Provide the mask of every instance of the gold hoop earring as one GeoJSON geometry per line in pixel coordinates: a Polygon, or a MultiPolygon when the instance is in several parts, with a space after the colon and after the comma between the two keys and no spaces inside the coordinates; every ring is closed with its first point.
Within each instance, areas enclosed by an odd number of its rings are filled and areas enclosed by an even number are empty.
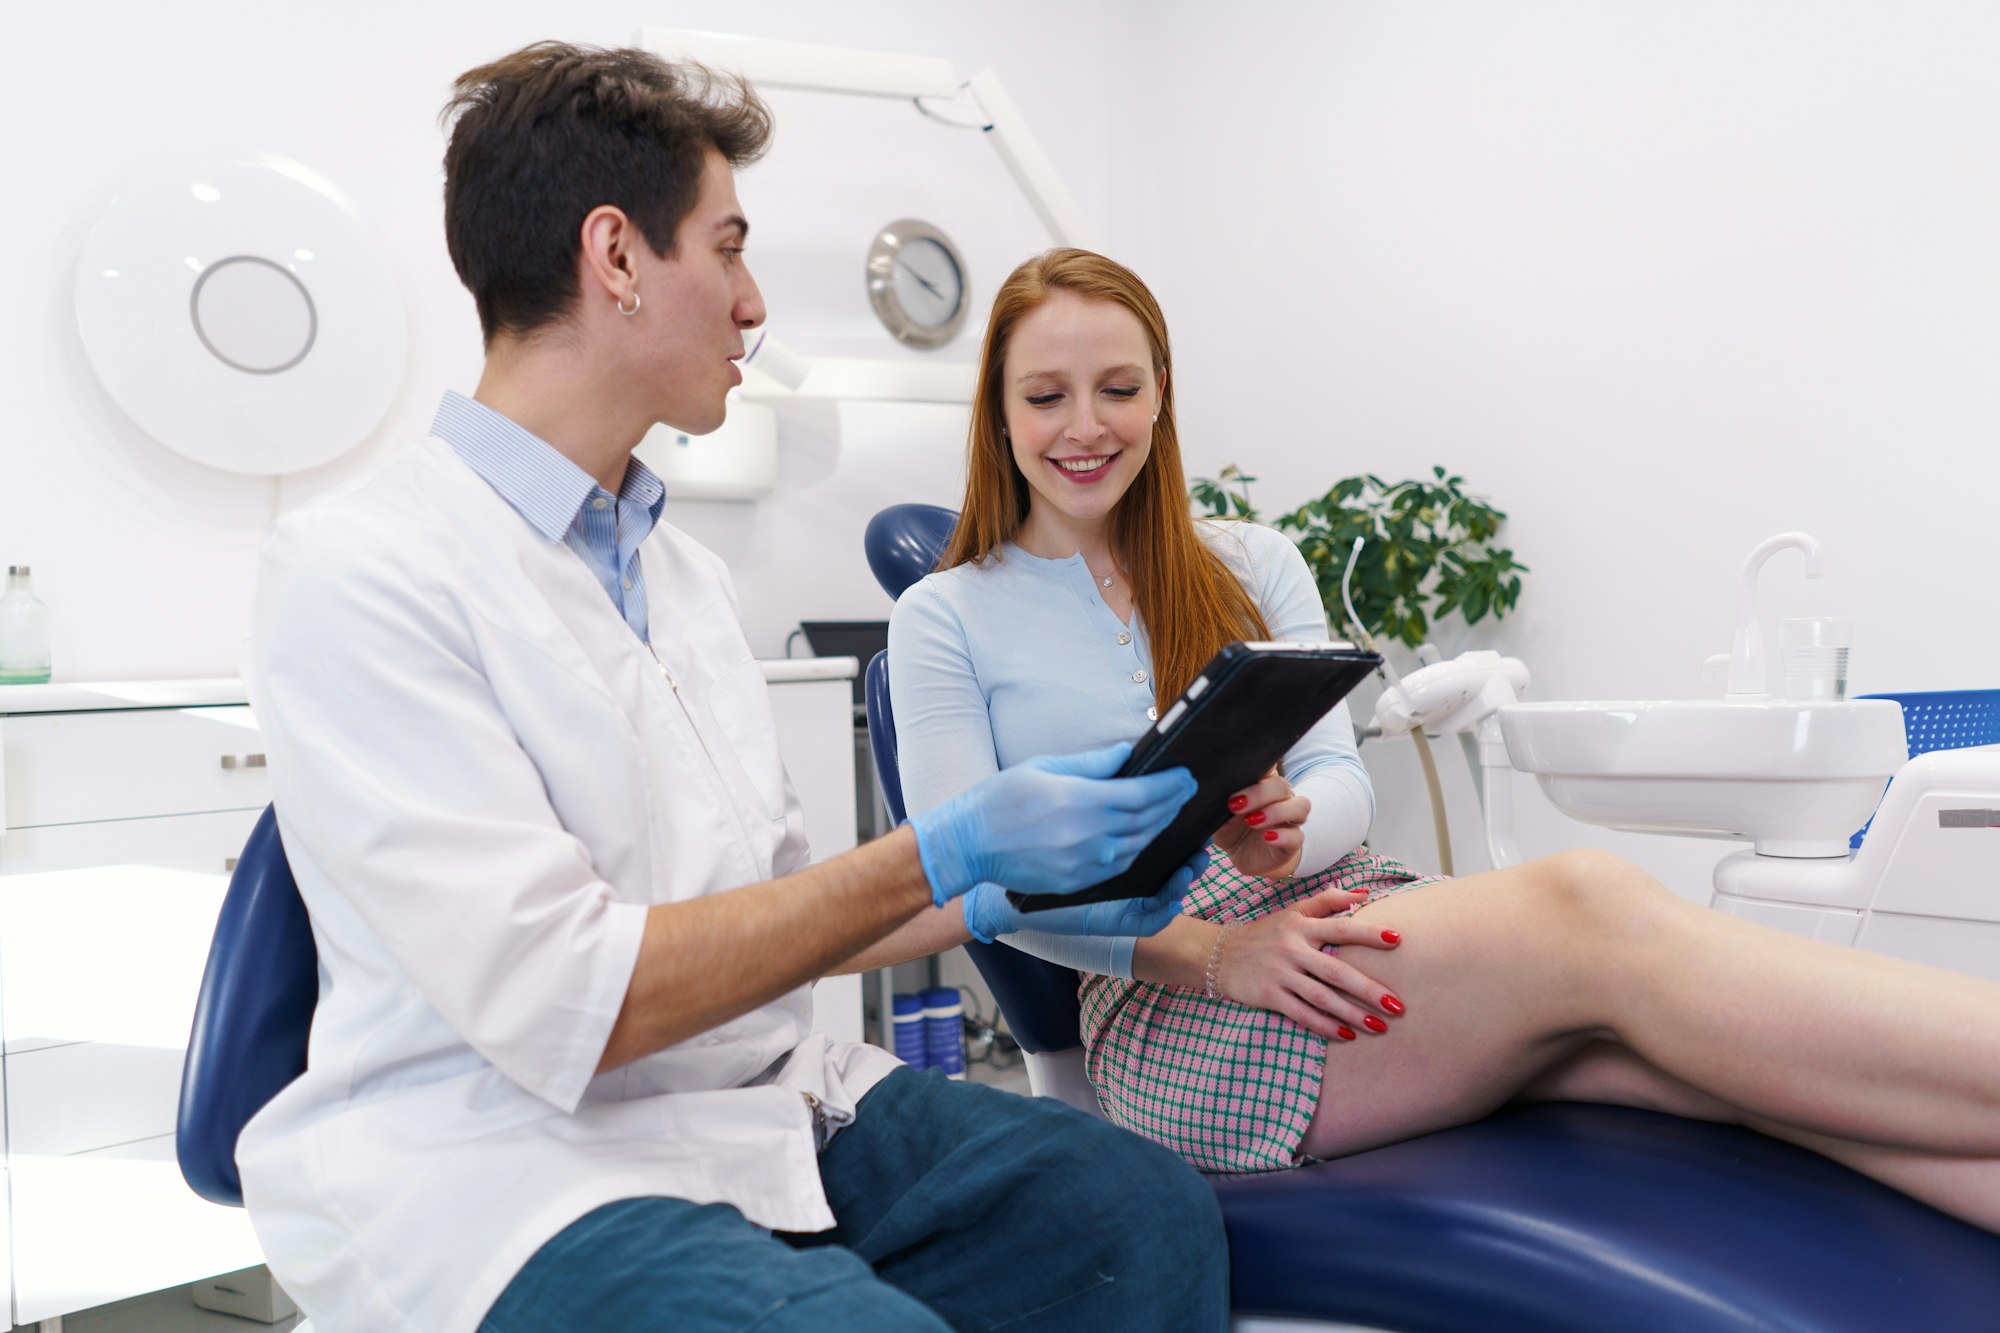
{"type": "Polygon", "coordinates": [[[629,317],[637,314],[641,306],[641,298],[635,289],[630,293],[632,304],[630,309],[626,309],[622,297],[618,300],[616,308],[620,314],[629,317]]]}

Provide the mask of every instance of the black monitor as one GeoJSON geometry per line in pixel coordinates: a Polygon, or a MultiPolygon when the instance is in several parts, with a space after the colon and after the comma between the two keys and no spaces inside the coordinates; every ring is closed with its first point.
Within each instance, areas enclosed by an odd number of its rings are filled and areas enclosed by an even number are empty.
{"type": "Polygon", "coordinates": [[[800,621],[800,627],[814,656],[851,656],[858,659],[859,668],[853,682],[853,702],[858,708],[865,703],[865,671],[873,656],[887,648],[888,624],[886,620],[867,621],[800,621]]]}

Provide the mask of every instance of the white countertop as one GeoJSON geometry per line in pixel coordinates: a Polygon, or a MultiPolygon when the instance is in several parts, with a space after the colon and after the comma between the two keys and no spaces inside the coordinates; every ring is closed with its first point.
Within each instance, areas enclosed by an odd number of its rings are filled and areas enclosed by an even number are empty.
{"type": "MultiPolygon", "coordinates": [[[[242,705],[248,700],[241,680],[237,677],[161,681],[77,682],[0,686],[0,715],[148,708],[242,705]]],[[[851,680],[861,670],[857,657],[833,657],[759,660],[767,682],[776,684],[824,680],[851,680]]]]}
{"type": "Polygon", "coordinates": [[[108,682],[78,682],[0,686],[0,715],[163,707],[239,705],[247,701],[243,682],[235,677],[185,680],[108,682]]]}

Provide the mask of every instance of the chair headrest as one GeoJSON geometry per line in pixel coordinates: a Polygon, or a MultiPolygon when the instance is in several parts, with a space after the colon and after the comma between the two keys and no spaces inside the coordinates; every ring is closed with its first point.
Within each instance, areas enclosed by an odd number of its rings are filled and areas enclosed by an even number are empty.
{"type": "Polygon", "coordinates": [[[944,507],[922,504],[899,504],[880,511],[869,523],[864,536],[864,546],[871,571],[892,599],[936,568],[958,519],[957,512],[944,507]]]}

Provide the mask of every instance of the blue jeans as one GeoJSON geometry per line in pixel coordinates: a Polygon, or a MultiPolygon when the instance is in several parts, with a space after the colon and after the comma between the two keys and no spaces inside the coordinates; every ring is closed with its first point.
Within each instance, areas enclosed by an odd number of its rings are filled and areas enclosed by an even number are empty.
{"type": "Polygon", "coordinates": [[[839,1133],[819,1158],[822,1179],[838,1225],[827,1233],[776,1236],[748,1223],[733,1207],[663,1198],[628,1199],[599,1208],[562,1231],[538,1250],[489,1311],[480,1333],[540,1333],[544,1330],[638,1333],[664,1329],[814,1333],[968,1330],[1223,1330],[1227,1321],[1227,1256],[1218,1207],[1206,1182],[1169,1151],[1050,1099],[1031,1099],[903,1068],[876,1086],[859,1103],[856,1122],[839,1133]]]}

